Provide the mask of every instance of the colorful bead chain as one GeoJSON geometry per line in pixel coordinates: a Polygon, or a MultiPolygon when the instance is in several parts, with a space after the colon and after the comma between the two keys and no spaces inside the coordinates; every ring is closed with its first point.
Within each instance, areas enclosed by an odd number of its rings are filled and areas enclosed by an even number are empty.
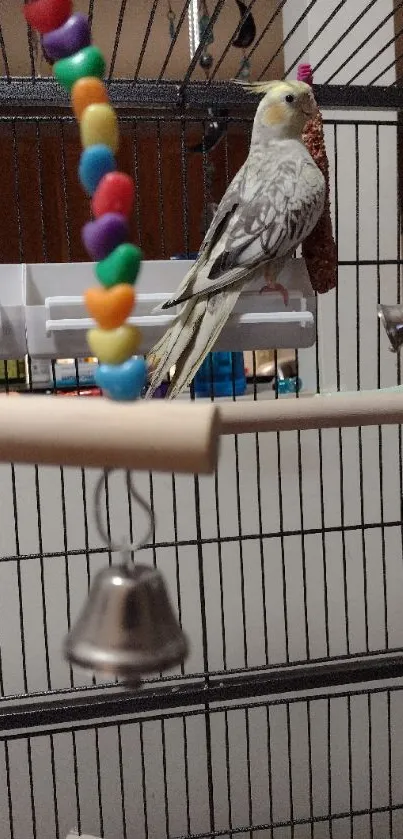
{"type": "Polygon", "coordinates": [[[87,19],[83,14],[73,14],[72,0],[34,0],[24,6],[24,14],[29,25],[41,34],[44,51],[54,61],[53,72],[58,82],[70,92],[73,111],[80,125],[80,135],[83,148],[79,168],[79,178],[87,194],[91,196],[94,219],[83,227],[82,238],[87,251],[96,264],[95,273],[102,287],[88,289],[85,294],[86,308],[98,326],[88,331],[87,340],[92,352],[100,362],[96,372],[96,384],[111,398],[117,400],[133,400],[139,397],[146,381],[147,369],[143,358],[134,356],[141,342],[141,334],[138,329],[125,323],[133,309],[135,301],[134,285],[141,265],[142,255],[140,249],[128,242],[129,232],[128,218],[133,208],[135,188],[132,178],[118,170],[115,157],[119,146],[118,120],[102,80],[105,72],[105,60],[99,49],[91,44],[91,35],[87,19]]]}

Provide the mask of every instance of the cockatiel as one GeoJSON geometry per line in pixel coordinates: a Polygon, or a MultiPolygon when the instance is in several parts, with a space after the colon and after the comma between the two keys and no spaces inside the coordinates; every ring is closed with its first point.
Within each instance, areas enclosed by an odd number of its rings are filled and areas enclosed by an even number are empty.
{"type": "Polygon", "coordinates": [[[183,280],[174,296],[160,307],[165,310],[182,303],[183,307],[171,326],[150,353],[148,360],[151,371],[150,383],[146,396],[150,398],[174,364],[176,369],[167,394],[169,398],[176,397],[193,378],[207,354],[211,351],[241,292],[254,280],[257,269],[264,269],[268,290],[282,289],[275,281],[286,262],[314,228],[323,212],[326,190],[324,177],[302,142],[302,133],[306,122],[316,114],[317,108],[310,86],[304,82],[286,81],[273,81],[265,83],[245,83],[245,87],[264,94],[255,114],[250,149],[247,159],[225,192],[202,244],[198,258],[183,280]]]}

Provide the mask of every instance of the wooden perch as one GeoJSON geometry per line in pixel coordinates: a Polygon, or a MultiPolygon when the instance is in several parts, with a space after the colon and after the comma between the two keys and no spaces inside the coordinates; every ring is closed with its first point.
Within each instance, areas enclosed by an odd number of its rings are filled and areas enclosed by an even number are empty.
{"type": "Polygon", "coordinates": [[[155,401],[130,403],[114,403],[102,398],[66,400],[32,396],[17,398],[0,396],[0,462],[164,471],[183,473],[211,473],[216,468],[219,436],[224,434],[332,428],[403,423],[403,391],[380,391],[272,400],[211,403],[196,403],[155,401]]]}
{"type": "Polygon", "coordinates": [[[188,473],[209,473],[214,470],[218,454],[219,420],[218,409],[210,403],[196,405],[165,401],[126,403],[116,403],[100,397],[69,399],[48,398],[41,396],[23,396],[19,397],[1,396],[0,401],[0,461],[6,462],[89,467],[117,468],[188,473]]]}
{"type": "Polygon", "coordinates": [[[331,395],[299,398],[282,398],[272,401],[227,403],[220,406],[221,434],[316,429],[365,426],[370,425],[399,424],[403,422],[403,387],[402,391],[374,390],[347,394],[337,393],[331,395]]]}

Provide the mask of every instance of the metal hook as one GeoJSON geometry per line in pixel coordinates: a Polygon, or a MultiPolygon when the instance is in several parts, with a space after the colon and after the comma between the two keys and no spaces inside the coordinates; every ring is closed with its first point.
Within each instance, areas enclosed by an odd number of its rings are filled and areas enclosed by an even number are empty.
{"type": "Polygon", "coordinates": [[[108,469],[101,474],[95,489],[94,494],[95,519],[99,535],[108,547],[113,551],[119,551],[128,554],[137,550],[143,547],[150,541],[155,525],[155,518],[151,507],[147,501],[138,493],[133,485],[131,473],[127,470],[126,475],[126,483],[128,492],[146,514],[148,518],[148,528],[144,536],[136,542],[116,543],[111,540],[106,530],[102,521],[101,506],[101,495],[105,485],[106,476],[116,470],[108,469]]]}

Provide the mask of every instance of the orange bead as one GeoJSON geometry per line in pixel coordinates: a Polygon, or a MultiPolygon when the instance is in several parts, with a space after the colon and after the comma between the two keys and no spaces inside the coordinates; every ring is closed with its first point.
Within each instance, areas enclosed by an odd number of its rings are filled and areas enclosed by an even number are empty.
{"type": "Polygon", "coordinates": [[[84,297],[85,303],[88,310],[91,315],[100,327],[105,330],[115,329],[121,326],[129,316],[133,308],[135,299],[135,295],[131,286],[127,284],[119,284],[110,289],[98,288],[91,288],[86,291],[84,297]]]}
{"type": "Polygon", "coordinates": [[[85,77],[78,80],[73,86],[71,94],[72,105],[76,118],[80,120],[85,109],[92,104],[109,104],[109,99],[108,94],[104,85],[100,79],[95,77],[85,77]]]}

